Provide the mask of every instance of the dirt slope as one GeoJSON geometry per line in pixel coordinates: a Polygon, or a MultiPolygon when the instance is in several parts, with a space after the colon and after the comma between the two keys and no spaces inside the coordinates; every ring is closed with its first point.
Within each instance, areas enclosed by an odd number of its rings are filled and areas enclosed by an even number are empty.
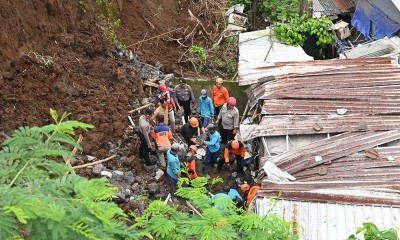
{"type": "MultiPolygon", "coordinates": [[[[3,21],[0,27],[0,58],[0,133],[10,134],[17,127],[23,125],[42,125],[50,122],[49,109],[54,108],[61,112],[68,111],[72,113],[71,118],[92,124],[97,128],[85,134],[83,144],[85,152],[101,158],[107,155],[106,143],[120,140],[127,126],[127,113],[142,96],[142,84],[136,73],[122,60],[115,59],[111,53],[113,45],[105,35],[101,22],[97,15],[95,1],[85,0],[81,5],[79,1],[46,0],[40,1],[13,1],[1,0],[0,16],[3,21]]],[[[114,4],[121,11],[119,16],[123,23],[117,33],[127,46],[170,30],[190,26],[187,11],[179,12],[174,0],[154,2],[149,0],[129,1],[115,1],[114,4]]],[[[182,71],[175,63],[181,54],[178,42],[169,42],[162,38],[154,38],[154,40],[131,46],[131,49],[136,50],[141,61],[152,63],[159,61],[164,65],[162,69],[165,73],[182,71]]],[[[0,135],[0,142],[5,138],[0,135]]]]}

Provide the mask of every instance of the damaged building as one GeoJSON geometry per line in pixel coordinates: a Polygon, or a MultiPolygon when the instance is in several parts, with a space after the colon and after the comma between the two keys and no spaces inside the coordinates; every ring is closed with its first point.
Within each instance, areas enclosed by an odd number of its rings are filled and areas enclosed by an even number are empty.
{"type": "Polygon", "coordinates": [[[247,117],[240,126],[240,140],[251,142],[253,147],[253,158],[261,171],[258,178],[261,188],[250,207],[261,216],[273,211],[292,223],[294,231],[303,239],[345,239],[355,232],[365,222],[372,222],[380,228],[387,229],[400,226],[400,68],[397,57],[332,59],[311,61],[306,54],[297,48],[279,45],[267,30],[241,34],[239,40],[238,85],[249,86],[246,92],[249,99],[245,114],[247,117]]]}

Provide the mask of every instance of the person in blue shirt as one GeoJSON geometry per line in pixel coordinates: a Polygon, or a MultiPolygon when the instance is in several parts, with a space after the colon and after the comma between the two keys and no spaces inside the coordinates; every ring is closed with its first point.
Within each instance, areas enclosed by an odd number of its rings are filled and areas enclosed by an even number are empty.
{"type": "Polygon", "coordinates": [[[202,175],[207,175],[208,173],[208,167],[209,165],[217,163],[217,159],[219,154],[220,146],[220,139],[221,139],[220,135],[216,130],[216,128],[214,124],[209,124],[208,127],[208,135],[207,139],[209,138],[209,140],[205,140],[206,141],[200,140],[199,143],[201,145],[206,145],[207,147],[205,159],[202,170],[202,175]]]}
{"type": "Polygon", "coordinates": [[[227,194],[229,198],[237,204],[237,207],[241,207],[242,203],[243,203],[243,199],[236,189],[230,188],[229,186],[225,186],[224,188],[224,192],[228,192],[227,194]]]}
{"type": "Polygon", "coordinates": [[[210,121],[210,118],[214,116],[214,107],[211,98],[207,96],[207,91],[204,89],[202,89],[200,93],[199,102],[199,106],[198,111],[201,117],[201,122],[203,123],[203,127],[207,127],[210,121]]]}
{"type": "Polygon", "coordinates": [[[179,144],[175,143],[173,143],[170,150],[167,151],[167,174],[170,181],[170,184],[173,191],[177,190],[178,186],[177,187],[178,180],[180,176],[180,164],[178,156],[179,146],[179,144]]]}

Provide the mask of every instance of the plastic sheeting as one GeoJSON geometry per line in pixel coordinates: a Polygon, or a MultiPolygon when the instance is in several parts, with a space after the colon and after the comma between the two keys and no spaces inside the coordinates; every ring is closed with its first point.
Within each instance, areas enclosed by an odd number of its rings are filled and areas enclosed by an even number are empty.
{"type": "Polygon", "coordinates": [[[359,1],[351,23],[357,30],[363,34],[366,40],[369,40],[369,35],[371,27],[371,22],[375,22],[375,31],[373,34],[372,38],[376,40],[384,38],[386,36],[391,37],[395,35],[400,29],[400,24],[389,19],[387,15],[384,13],[377,7],[373,5],[367,1],[359,1]]]}

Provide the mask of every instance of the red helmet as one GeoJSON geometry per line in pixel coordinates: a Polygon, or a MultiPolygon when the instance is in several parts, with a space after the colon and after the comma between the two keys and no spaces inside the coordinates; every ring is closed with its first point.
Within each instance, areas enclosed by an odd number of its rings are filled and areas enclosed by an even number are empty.
{"type": "Polygon", "coordinates": [[[233,97],[229,97],[228,102],[229,105],[234,106],[236,105],[236,99],[233,97]]]}
{"type": "Polygon", "coordinates": [[[168,91],[168,89],[166,85],[165,84],[161,84],[159,87],[160,90],[164,92],[168,91]]]}

